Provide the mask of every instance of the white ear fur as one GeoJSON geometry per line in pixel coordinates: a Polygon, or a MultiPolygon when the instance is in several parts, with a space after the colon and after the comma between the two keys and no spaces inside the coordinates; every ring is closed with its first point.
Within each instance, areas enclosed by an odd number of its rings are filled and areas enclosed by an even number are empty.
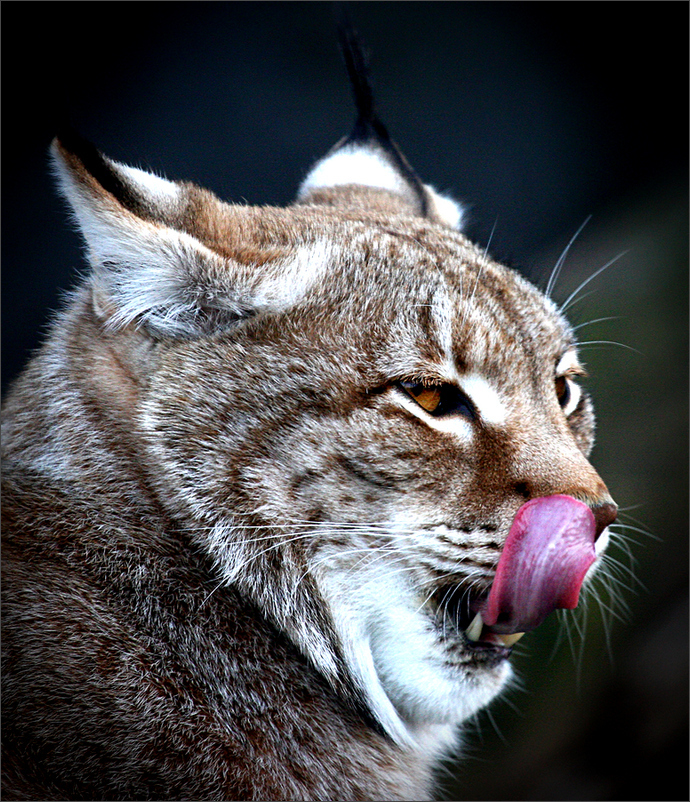
{"type": "Polygon", "coordinates": [[[447,195],[443,195],[438,192],[430,185],[424,185],[426,190],[432,207],[434,216],[442,222],[458,231],[462,231],[465,220],[465,209],[461,204],[447,195]]]}
{"type": "Polygon", "coordinates": [[[157,205],[169,205],[179,201],[181,197],[181,188],[177,184],[162,177],[141,169],[110,160],[109,161],[112,168],[128,183],[134,186],[139,193],[157,205]]]}
{"type": "Polygon", "coordinates": [[[301,185],[298,194],[298,199],[304,198],[309,192],[319,189],[352,184],[389,190],[401,194],[407,189],[404,179],[380,151],[364,144],[348,143],[315,164],[301,185]]]}
{"type": "MultiPolygon", "coordinates": [[[[410,187],[405,178],[382,150],[368,143],[348,142],[316,163],[302,183],[298,192],[298,200],[304,200],[312,191],[347,185],[357,185],[387,190],[402,196],[409,195],[410,187]]],[[[442,195],[430,186],[424,185],[430,207],[430,216],[435,220],[443,223],[457,230],[461,230],[464,218],[464,210],[461,204],[447,196],[442,195]]]]}

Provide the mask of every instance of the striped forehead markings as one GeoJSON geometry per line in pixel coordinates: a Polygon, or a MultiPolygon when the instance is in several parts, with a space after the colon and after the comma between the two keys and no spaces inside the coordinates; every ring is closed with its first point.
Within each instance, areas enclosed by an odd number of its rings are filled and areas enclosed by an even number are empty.
{"type": "MultiPolygon", "coordinates": [[[[498,391],[487,378],[476,372],[462,374],[458,371],[453,357],[452,324],[453,308],[449,292],[444,288],[435,295],[432,311],[438,339],[445,356],[446,366],[445,372],[450,382],[456,385],[469,397],[483,422],[490,425],[500,425],[506,422],[507,409],[498,391]]],[[[447,426],[435,426],[447,432],[447,426]]],[[[440,419],[434,419],[438,425],[440,419]]],[[[464,424],[461,429],[466,432],[464,424]]]]}

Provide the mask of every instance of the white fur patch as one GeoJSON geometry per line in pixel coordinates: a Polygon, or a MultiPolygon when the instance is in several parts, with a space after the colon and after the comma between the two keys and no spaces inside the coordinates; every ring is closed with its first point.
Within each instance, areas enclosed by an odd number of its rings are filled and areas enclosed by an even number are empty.
{"type": "Polygon", "coordinates": [[[433,205],[435,214],[447,225],[459,231],[463,228],[465,213],[464,207],[459,203],[453,199],[438,192],[430,185],[424,185],[429,194],[433,205]]]}
{"type": "MultiPolygon", "coordinates": [[[[410,190],[409,184],[394,165],[390,163],[382,152],[363,145],[349,144],[342,147],[316,164],[303,182],[298,193],[298,198],[302,199],[312,190],[353,184],[387,190],[403,195],[410,190]]],[[[438,192],[431,185],[425,185],[434,216],[447,225],[457,230],[461,230],[464,219],[464,208],[453,199],[438,192]]]]}
{"type": "Polygon", "coordinates": [[[506,661],[491,672],[478,670],[474,677],[465,676],[463,671],[446,668],[446,655],[438,646],[438,635],[412,593],[390,577],[386,577],[372,587],[372,596],[369,600],[374,614],[368,617],[372,652],[377,673],[387,694],[406,721],[415,724],[458,724],[472,716],[495,696],[510,676],[511,668],[506,661]],[[380,587],[385,587],[386,591],[382,595],[380,587]]]}
{"type": "Polygon", "coordinates": [[[111,161],[112,166],[121,173],[127,182],[132,184],[145,196],[150,198],[157,203],[168,203],[177,201],[181,193],[180,187],[173,182],[149,172],[117,162],[111,161]]]}
{"type": "Polygon", "coordinates": [[[286,259],[264,266],[260,285],[257,289],[254,301],[255,309],[262,311],[279,311],[290,307],[300,300],[309,289],[326,274],[330,266],[337,260],[334,245],[330,240],[323,239],[307,246],[300,247],[295,254],[286,259]]]}
{"type": "Polygon", "coordinates": [[[575,349],[570,349],[561,358],[556,368],[556,376],[564,376],[568,371],[579,368],[580,365],[577,353],[575,349]]]}
{"type": "Polygon", "coordinates": [[[350,144],[345,146],[316,164],[300,187],[297,198],[302,198],[312,190],[316,189],[353,184],[389,190],[400,194],[406,191],[407,185],[394,166],[390,164],[382,154],[370,148],[350,144]]]}
{"type": "Polygon", "coordinates": [[[595,552],[598,557],[603,554],[607,547],[610,539],[609,529],[607,526],[602,532],[597,539],[595,543],[595,552]]]}
{"type": "Polygon", "coordinates": [[[607,548],[610,541],[610,531],[607,526],[601,533],[595,542],[595,553],[597,558],[588,569],[583,580],[583,584],[589,582],[598,571],[602,561],[602,557],[607,548]]]}
{"type": "Polygon", "coordinates": [[[114,328],[127,325],[137,320],[144,320],[169,334],[193,334],[196,330],[193,322],[197,301],[194,284],[190,276],[195,270],[195,265],[222,265],[222,258],[185,233],[157,226],[143,221],[86,215],[82,212],[80,219],[89,247],[94,268],[94,286],[109,298],[114,308],[107,324],[114,328]]]}
{"type": "Polygon", "coordinates": [[[483,422],[494,425],[499,425],[505,423],[507,416],[507,410],[501,399],[497,390],[483,377],[477,374],[462,375],[458,383],[467,396],[471,399],[483,422]]]}
{"type": "Polygon", "coordinates": [[[319,573],[319,584],[329,606],[348,664],[365,692],[372,709],[393,739],[404,746],[434,732],[429,747],[433,750],[443,749],[450,741],[453,727],[472,716],[498,693],[512,674],[507,661],[491,669],[476,669],[449,661],[447,652],[419,596],[408,583],[397,559],[389,566],[377,556],[368,564],[357,554],[358,571],[350,571],[335,553],[331,565],[323,563],[319,573]]]}

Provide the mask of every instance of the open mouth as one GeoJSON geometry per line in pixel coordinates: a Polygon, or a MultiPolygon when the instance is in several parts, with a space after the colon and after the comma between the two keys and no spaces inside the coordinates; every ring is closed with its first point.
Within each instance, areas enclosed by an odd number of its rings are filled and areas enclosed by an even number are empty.
{"type": "Polygon", "coordinates": [[[478,593],[462,585],[450,585],[437,591],[433,598],[439,622],[444,629],[450,624],[455,632],[462,635],[467,646],[475,650],[510,650],[526,631],[534,629],[555,609],[571,609],[577,606],[580,590],[587,572],[596,559],[596,522],[589,506],[569,496],[555,495],[529,500],[518,510],[503,547],[490,590],[478,593]]]}
{"type": "Polygon", "coordinates": [[[481,610],[485,609],[489,595],[488,591],[479,593],[461,585],[451,585],[440,588],[432,597],[438,623],[446,631],[449,627],[453,632],[462,636],[467,647],[476,650],[490,650],[503,651],[510,648],[523,636],[524,632],[501,633],[484,624],[481,610]]]}

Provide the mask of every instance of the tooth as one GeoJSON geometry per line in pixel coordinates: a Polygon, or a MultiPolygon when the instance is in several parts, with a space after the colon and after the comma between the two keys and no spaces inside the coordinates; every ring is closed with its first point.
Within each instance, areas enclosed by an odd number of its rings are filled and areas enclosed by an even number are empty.
{"type": "Polygon", "coordinates": [[[477,613],[474,619],[465,631],[465,635],[472,641],[478,641],[480,637],[483,626],[483,620],[480,613],[477,613]]]}
{"type": "Polygon", "coordinates": [[[523,632],[517,632],[519,633],[507,634],[499,634],[498,636],[505,646],[509,647],[515,644],[525,633],[523,632]]]}

